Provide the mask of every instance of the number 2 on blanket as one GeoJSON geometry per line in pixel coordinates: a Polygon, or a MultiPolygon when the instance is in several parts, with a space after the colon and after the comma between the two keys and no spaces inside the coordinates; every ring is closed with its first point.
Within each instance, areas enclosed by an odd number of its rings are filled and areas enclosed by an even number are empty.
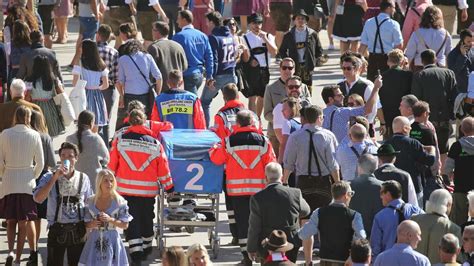
{"type": "Polygon", "coordinates": [[[196,185],[196,184],[202,177],[204,173],[204,169],[202,165],[201,164],[193,163],[188,166],[186,170],[188,172],[193,172],[194,169],[197,169],[197,172],[195,176],[193,177],[186,183],[185,188],[187,190],[203,190],[203,186],[201,185],[196,185]]]}

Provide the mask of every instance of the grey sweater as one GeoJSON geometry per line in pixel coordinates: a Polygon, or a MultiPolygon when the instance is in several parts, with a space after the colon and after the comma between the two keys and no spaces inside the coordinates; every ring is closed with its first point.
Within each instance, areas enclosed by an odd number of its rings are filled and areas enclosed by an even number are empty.
{"type": "MultiPolygon", "coordinates": [[[[78,160],[75,167],[78,171],[83,172],[89,177],[93,190],[96,191],[95,184],[97,173],[102,169],[102,165],[107,165],[110,159],[108,150],[103,140],[98,134],[94,133],[90,130],[86,130],[82,132],[81,144],[82,142],[82,151],[79,155],[78,160]]],[[[70,142],[77,145],[78,143],[76,133],[67,136],[66,141],[70,142]]]]}
{"type": "Polygon", "coordinates": [[[152,56],[156,63],[162,75],[163,83],[162,90],[165,91],[169,89],[167,84],[168,74],[173,70],[178,70],[183,73],[188,67],[186,56],[184,50],[180,44],[174,41],[166,39],[160,39],[148,47],[148,53],[152,56]]]}

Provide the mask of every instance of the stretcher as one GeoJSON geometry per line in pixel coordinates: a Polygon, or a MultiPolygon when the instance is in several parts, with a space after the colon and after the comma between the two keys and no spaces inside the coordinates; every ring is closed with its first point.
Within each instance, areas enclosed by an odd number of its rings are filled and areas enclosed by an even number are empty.
{"type": "Polygon", "coordinates": [[[224,167],[215,165],[210,161],[208,152],[211,147],[220,140],[212,131],[206,130],[174,129],[173,131],[161,132],[160,140],[168,157],[170,171],[174,185],[177,194],[173,196],[173,200],[195,200],[199,203],[208,203],[203,205],[195,205],[178,206],[170,204],[163,188],[160,188],[158,199],[156,237],[161,255],[166,245],[165,227],[184,227],[188,233],[193,233],[195,227],[203,227],[208,228],[208,238],[214,260],[218,256],[220,245],[220,239],[218,234],[219,212],[219,196],[222,191],[224,167]],[[181,220],[173,220],[167,219],[167,215],[172,209],[174,213],[183,213],[184,216],[191,211],[196,210],[211,212],[216,219],[213,221],[201,221],[192,218],[188,218],[181,220]]]}

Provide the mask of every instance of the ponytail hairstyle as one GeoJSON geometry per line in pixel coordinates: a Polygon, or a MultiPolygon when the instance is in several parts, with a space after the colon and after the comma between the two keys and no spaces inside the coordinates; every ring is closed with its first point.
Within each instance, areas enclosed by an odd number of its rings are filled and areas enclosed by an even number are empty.
{"type": "Polygon", "coordinates": [[[140,110],[136,109],[134,110],[132,110],[129,115],[129,123],[133,126],[139,125],[143,125],[146,121],[147,118],[144,112],[140,110]]]}
{"type": "Polygon", "coordinates": [[[91,129],[94,123],[95,117],[94,113],[91,112],[87,110],[80,112],[77,123],[77,128],[76,136],[77,136],[79,152],[82,152],[83,149],[81,140],[82,136],[82,132],[88,129],[91,129]]]}

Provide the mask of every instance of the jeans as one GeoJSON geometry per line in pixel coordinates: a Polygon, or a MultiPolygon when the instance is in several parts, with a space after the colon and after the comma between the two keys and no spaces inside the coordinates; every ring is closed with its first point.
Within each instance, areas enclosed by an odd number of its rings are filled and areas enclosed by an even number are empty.
{"type": "Polygon", "coordinates": [[[206,86],[204,88],[201,97],[201,102],[205,117],[206,121],[206,126],[209,127],[210,117],[210,105],[214,97],[216,97],[219,92],[223,87],[224,86],[229,83],[237,83],[237,77],[233,74],[226,74],[222,75],[217,75],[215,78],[215,89],[212,89],[206,86]]]}
{"type": "Polygon", "coordinates": [[[95,35],[97,31],[99,26],[99,22],[93,17],[79,17],[80,27],[80,32],[82,35],[84,40],[87,39],[95,40],[95,35]]]}
{"type": "Polygon", "coordinates": [[[203,81],[203,77],[202,73],[195,73],[188,76],[184,76],[184,89],[197,95],[197,91],[200,86],[201,86],[203,81]]]}

